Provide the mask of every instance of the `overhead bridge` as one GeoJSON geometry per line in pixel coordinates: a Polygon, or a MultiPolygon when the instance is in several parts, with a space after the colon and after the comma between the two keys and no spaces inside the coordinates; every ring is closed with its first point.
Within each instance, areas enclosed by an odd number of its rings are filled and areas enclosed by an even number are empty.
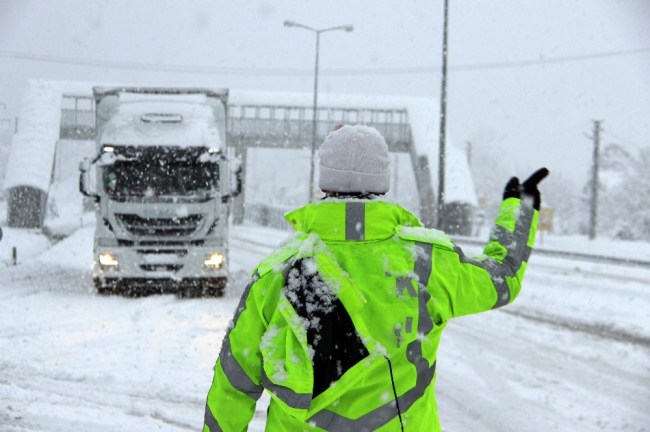
{"type": "MultiPolygon", "coordinates": [[[[228,134],[230,146],[290,148],[310,147],[314,129],[313,109],[309,107],[295,106],[251,105],[237,105],[229,104],[228,109],[228,134]]],[[[321,142],[337,125],[350,124],[363,124],[376,128],[384,137],[391,152],[408,152],[411,145],[411,136],[407,111],[403,109],[362,109],[327,107],[321,107],[317,109],[316,130],[316,141],[321,142]]],[[[93,97],[64,95],[61,112],[60,139],[95,139],[95,110],[93,97]]]]}
{"type": "MultiPolygon", "coordinates": [[[[259,105],[228,105],[228,133],[229,145],[234,147],[236,155],[241,158],[245,171],[247,156],[247,150],[251,148],[273,148],[292,149],[311,148],[314,128],[316,145],[320,145],[330,132],[345,124],[363,124],[377,129],[385,138],[389,151],[395,153],[406,153],[410,155],[420,203],[420,214],[424,223],[429,226],[433,224],[434,207],[433,202],[433,190],[426,156],[418,156],[414,149],[407,111],[403,109],[344,108],[323,106],[317,109],[315,122],[313,116],[313,108],[301,106],[259,105]]],[[[234,210],[235,222],[242,222],[245,197],[242,193],[234,210]]]]}

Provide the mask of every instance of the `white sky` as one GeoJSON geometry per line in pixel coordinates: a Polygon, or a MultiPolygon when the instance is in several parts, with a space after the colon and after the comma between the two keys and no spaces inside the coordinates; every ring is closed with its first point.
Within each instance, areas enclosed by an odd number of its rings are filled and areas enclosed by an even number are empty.
{"type": "MultiPolygon", "coordinates": [[[[17,115],[25,79],[37,78],[165,85],[204,85],[259,90],[313,91],[315,36],[305,30],[282,27],[286,18],[319,28],[353,23],[354,32],[328,32],[321,36],[319,88],[322,92],[438,96],[440,87],[442,0],[326,1],[274,1],[64,0],[0,0],[0,104],[0,118],[17,115]],[[178,72],[180,67],[200,67],[202,74],[178,72]]],[[[618,142],[631,149],[650,144],[650,25],[650,1],[644,0],[508,0],[451,0],[449,65],[448,130],[456,146],[464,147],[466,141],[502,154],[514,173],[523,175],[543,164],[567,177],[585,181],[591,157],[591,119],[604,120],[603,145],[618,142]],[[570,61],[519,65],[515,62],[634,51],[640,52],[570,61]],[[505,63],[510,66],[468,69],[464,66],[505,63]]]]}

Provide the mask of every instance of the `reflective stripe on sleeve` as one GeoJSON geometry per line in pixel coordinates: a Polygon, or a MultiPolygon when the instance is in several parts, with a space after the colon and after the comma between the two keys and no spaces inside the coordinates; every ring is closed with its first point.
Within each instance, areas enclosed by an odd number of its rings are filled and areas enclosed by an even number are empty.
{"type": "Polygon", "coordinates": [[[223,341],[219,358],[223,372],[232,386],[241,392],[246,394],[256,401],[261,396],[263,389],[262,385],[255,384],[246,373],[234,357],[232,351],[229,337],[231,331],[236,325],[239,318],[245,309],[248,296],[253,285],[259,278],[259,274],[255,273],[246,287],[243,293],[231,324],[223,341]]]}
{"type": "MultiPolygon", "coordinates": [[[[483,269],[487,272],[495,288],[497,295],[497,300],[492,309],[497,308],[509,303],[510,297],[510,290],[505,278],[509,271],[507,267],[493,259],[488,259],[484,261],[481,261],[465,256],[461,248],[455,245],[454,250],[459,257],[461,263],[473,265],[483,269]]],[[[511,273],[514,275],[516,271],[511,273]]]]}
{"type": "Polygon", "coordinates": [[[311,403],[312,397],[312,393],[306,394],[298,393],[289,388],[273,383],[270,380],[262,367],[262,383],[265,388],[274,394],[288,406],[297,409],[308,409],[311,403]]]}
{"type": "Polygon", "coordinates": [[[500,226],[495,227],[494,232],[490,240],[497,242],[506,248],[507,254],[502,263],[492,259],[481,261],[467,257],[458,246],[454,246],[454,250],[459,256],[461,262],[477,266],[485,270],[489,275],[494,285],[497,295],[497,300],[493,309],[503,306],[509,303],[511,294],[506,278],[514,276],[521,267],[522,263],[529,259],[532,249],[527,245],[529,232],[534,212],[533,207],[526,205],[521,205],[519,217],[513,233],[500,226]]]}
{"type": "Polygon", "coordinates": [[[229,339],[227,336],[224,340],[220,356],[219,357],[222,369],[228,380],[233,387],[255,400],[259,399],[263,391],[262,385],[258,385],[253,382],[246,373],[234,357],[232,353],[229,339]]]}
{"type": "Polygon", "coordinates": [[[206,404],[205,409],[204,420],[204,424],[208,426],[210,430],[210,432],[223,432],[223,430],[218,423],[216,419],[210,409],[207,403],[206,404]]]}

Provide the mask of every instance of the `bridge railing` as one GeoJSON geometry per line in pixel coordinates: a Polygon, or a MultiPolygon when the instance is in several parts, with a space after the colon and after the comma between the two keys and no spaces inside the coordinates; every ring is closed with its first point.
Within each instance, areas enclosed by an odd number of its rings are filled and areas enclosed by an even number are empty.
{"type": "MultiPolygon", "coordinates": [[[[313,134],[313,109],[308,107],[291,106],[253,105],[229,105],[228,132],[231,137],[242,140],[247,146],[282,147],[303,147],[310,146],[313,134]]],[[[338,126],[344,124],[363,124],[374,127],[384,136],[389,147],[393,151],[406,151],[410,142],[410,128],[406,110],[390,109],[383,109],[322,107],[317,110],[316,127],[316,139],[319,143],[333,130],[338,126]]]]}
{"type": "Polygon", "coordinates": [[[89,96],[64,95],[62,98],[62,103],[60,127],[60,138],[65,139],[93,139],[95,135],[95,104],[93,98],[89,96]]]}

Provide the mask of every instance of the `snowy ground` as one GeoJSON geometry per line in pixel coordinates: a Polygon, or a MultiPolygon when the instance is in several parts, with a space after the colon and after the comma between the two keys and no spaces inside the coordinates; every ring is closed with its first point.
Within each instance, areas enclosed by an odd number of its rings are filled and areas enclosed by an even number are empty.
{"type": "MultiPolygon", "coordinates": [[[[86,222],[83,228],[56,244],[50,244],[39,233],[6,229],[0,251],[0,431],[180,431],[201,430],[205,397],[221,341],[250,269],[289,233],[247,226],[233,230],[231,245],[233,276],[224,299],[179,299],[171,295],[141,298],[99,297],[91,289],[92,224],[86,222]],[[12,267],[10,250],[18,246],[18,264],[12,267]]],[[[437,394],[444,431],[650,431],[650,269],[599,265],[533,255],[522,294],[514,305],[491,313],[459,319],[449,324],[439,352],[437,394]]],[[[588,243],[590,252],[615,251],[617,255],[638,258],[650,257],[650,245],[603,242],[588,243]]],[[[576,239],[547,238],[543,247],[586,248],[576,239]]],[[[251,431],[263,431],[265,398],[260,403],[251,431]]]]}

